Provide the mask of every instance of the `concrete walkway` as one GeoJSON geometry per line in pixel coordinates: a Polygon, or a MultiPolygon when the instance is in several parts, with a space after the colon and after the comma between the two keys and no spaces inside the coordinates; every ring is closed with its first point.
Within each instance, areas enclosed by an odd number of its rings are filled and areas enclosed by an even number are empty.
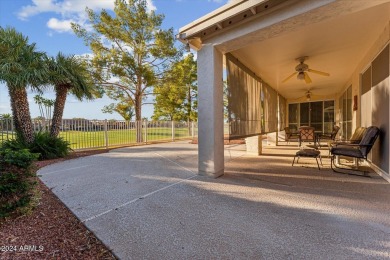
{"type": "Polygon", "coordinates": [[[226,171],[223,177],[215,179],[197,176],[197,146],[183,142],[115,149],[109,153],[76,159],[48,166],[39,171],[41,179],[120,259],[390,259],[390,184],[372,172],[370,178],[333,173],[329,168],[329,158],[323,158],[325,169],[319,171],[313,158],[302,158],[299,164],[291,168],[292,156],[297,147],[266,147],[262,157],[247,156],[240,145],[227,146],[225,151],[226,171]]]}

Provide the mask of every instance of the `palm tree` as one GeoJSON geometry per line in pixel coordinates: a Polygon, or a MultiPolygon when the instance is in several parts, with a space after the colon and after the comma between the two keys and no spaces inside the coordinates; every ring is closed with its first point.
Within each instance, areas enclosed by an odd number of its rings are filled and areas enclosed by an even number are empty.
{"type": "Polygon", "coordinates": [[[4,113],[6,114],[2,114],[1,113],[0,118],[5,119],[12,119],[12,115],[8,113],[4,113]]]}
{"type": "Polygon", "coordinates": [[[46,55],[42,52],[38,52],[34,43],[29,45],[28,38],[24,36],[13,28],[4,28],[0,27],[0,80],[6,83],[9,92],[12,114],[14,121],[15,129],[19,138],[22,138],[25,142],[30,143],[34,141],[33,127],[30,114],[29,105],[27,97],[27,86],[37,89],[44,84],[47,76],[47,69],[43,62],[46,55]]]}
{"type": "Polygon", "coordinates": [[[60,53],[54,58],[50,58],[47,62],[50,69],[50,81],[52,85],[54,85],[56,93],[56,97],[54,105],[54,109],[50,134],[51,136],[56,137],[59,133],[67,96],[68,92],[74,95],[77,99],[82,100],[83,98],[92,99],[93,97],[93,84],[89,73],[84,63],[74,56],[66,56],[60,53]]]}

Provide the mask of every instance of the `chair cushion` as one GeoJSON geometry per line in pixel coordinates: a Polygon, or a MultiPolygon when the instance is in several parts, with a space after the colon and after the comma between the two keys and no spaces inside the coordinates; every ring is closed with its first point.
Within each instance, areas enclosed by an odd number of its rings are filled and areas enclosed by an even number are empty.
{"type": "Polygon", "coordinates": [[[313,149],[303,149],[301,150],[300,150],[296,152],[296,156],[307,157],[318,157],[320,155],[320,151],[313,149]]]}
{"type": "Polygon", "coordinates": [[[354,148],[350,147],[342,146],[338,146],[336,147],[332,147],[330,152],[334,155],[340,155],[344,156],[360,158],[364,158],[364,157],[359,149],[354,148]]]}
{"type": "Polygon", "coordinates": [[[366,127],[360,127],[356,129],[354,133],[350,139],[350,142],[356,144],[360,143],[361,140],[366,130],[366,127]]]}

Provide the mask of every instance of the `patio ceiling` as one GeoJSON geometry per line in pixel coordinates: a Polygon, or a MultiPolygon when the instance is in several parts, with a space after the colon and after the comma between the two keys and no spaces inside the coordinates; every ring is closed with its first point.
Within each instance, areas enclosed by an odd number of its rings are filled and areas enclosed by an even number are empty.
{"type": "Polygon", "coordinates": [[[306,90],[311,89],[313,95],[322,96],[331,96],[341,92],[348,82],[354,71],[369,49],[388,23],[390,15],[390,3],[386,3],[365,10],[304,26],[291,32],[284,33],[276,37],[252,44],[232,52],[232,54],[288,99],[296,99],[303,96],[306,90]],[[295,59],[302,56],[310,57],[305,61],[309,68],[330,73],[329,77],[308,73],[313,81],[310,85],[294,77],[282,84],[283,79],[295,72],[295,66],[299,63],[295,59]]]}

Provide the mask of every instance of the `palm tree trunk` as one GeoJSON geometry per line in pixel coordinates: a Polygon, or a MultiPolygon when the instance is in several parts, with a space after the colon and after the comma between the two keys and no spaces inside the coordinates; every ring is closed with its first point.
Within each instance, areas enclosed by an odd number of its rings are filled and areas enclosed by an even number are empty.
{"type": "Polygon", "coordinates": [[[54,105],[54,109],[51,128],[50,132],[50,136],[54,137],[58,136],[60,132],[60,128],[62,121],[63,114],[68,90],[66,86],[61,86],[61,85],[56,87],[56,99],[54,105]]]}
{"type": "Polygon", "coordinates": [[[15,129],[18,136],[28,143],[32,143],[34,140],[34,134],[32,122],[30,114],[26,88],[21,87],[19,88],[10,86],[9,91],[11,106],[14,122],[15,129]]]}

